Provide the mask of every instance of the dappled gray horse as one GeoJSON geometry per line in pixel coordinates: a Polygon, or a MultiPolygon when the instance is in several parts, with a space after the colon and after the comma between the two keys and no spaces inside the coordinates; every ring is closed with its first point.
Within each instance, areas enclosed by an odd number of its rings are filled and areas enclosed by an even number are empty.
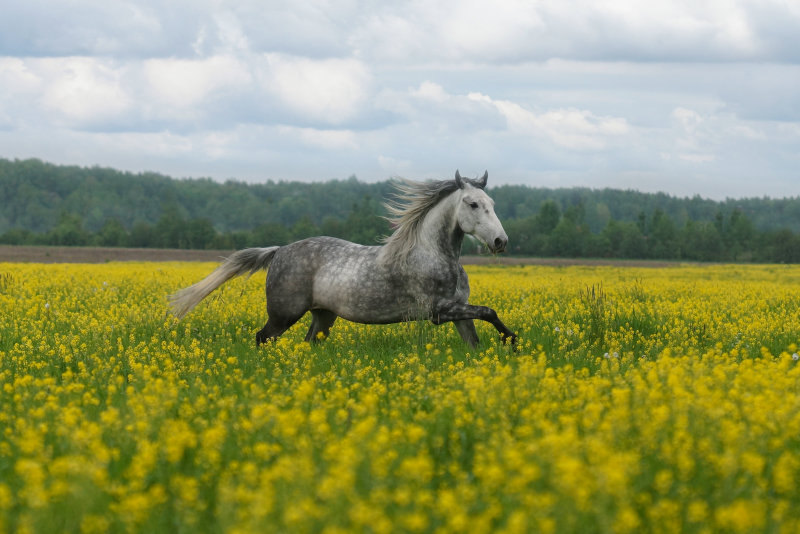
{"type": "Polygon", "coordinates": [[[492,308],[468,304],[469,291],[468,278],[459,261],[463,238],[467,233],[484,242],[493,253],[502,252],[507,244],[507,236],[494,211],[494,201],[484,192],[489,172],[475,180],[464,178],[456,171],[455,180],[420,182],[403,180],[396,183],[397,195],[386,205],[395,231],[379,246],[365,246],[330,237],[312,237],[284,246],[244,249],[236,252],[203,280],[170,296],[173,313],[180,319],[209,294],[231,278],[268,268],[266,283],[268,322],[256,335],[257,345],[281,335],[308,311],[312,313],[312,322],[305,339],[313,342],[321,335],[326,337],[337,316],[358,323],[383,324],[426,318],[437,324],[452,321],[463,340],[473,346],[477,345],[478,337],[472,320],[480,319],[490,323],[499,331],[503,341],[516,342],[516,335],[502,323],[492,308]]]}

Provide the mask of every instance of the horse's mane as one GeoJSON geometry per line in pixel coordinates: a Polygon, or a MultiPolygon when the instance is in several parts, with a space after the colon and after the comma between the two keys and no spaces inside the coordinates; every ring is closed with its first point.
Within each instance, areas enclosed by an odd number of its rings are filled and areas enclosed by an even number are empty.
{"type": "Polygon", "coordinates": [[[421,227],[421,223],[427,213],[442,199],[457,190],[458,186],[454,180],[431,181],[421,182],[399,178],[391,182],[396,191],[384,205],[389,215],[386,218],[395,230],[391,235],[384,238],[384,259],[394,262],[405,260],[416,243],[421,227]]]}

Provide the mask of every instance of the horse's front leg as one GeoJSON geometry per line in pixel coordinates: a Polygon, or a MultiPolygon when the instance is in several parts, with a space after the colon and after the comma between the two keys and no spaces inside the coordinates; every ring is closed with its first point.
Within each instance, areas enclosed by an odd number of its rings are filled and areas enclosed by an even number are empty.
{"type": "Polygon", "coordinates": [[[471,305],[450,300],[441,301],[435,305],[431,320],[435,324],[441,324],[445,322],[456,321],[462,321],[472,319],[479,319],[490,323],[500,332],[503,343],[510,339],[512,345],[515,345],[517,337],[499,318],[495,310],[488,307],[471,305]]]}
{"type": "Polygon", "coordinates": [[[453,324],[464,342],[468,344],[473,348],[477,346],[479,342],[479,339],[472,319],[468,319],[466,320],[454,321],[453,324]]]}

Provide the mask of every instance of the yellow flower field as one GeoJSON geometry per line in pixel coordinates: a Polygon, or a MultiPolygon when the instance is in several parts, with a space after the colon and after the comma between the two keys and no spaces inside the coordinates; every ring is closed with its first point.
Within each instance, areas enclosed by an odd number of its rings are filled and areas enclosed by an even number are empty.
{"type": "Polygon", "coordinates": [[[483,342],[479,351],[463,346],[453,328],[421,322],[373,327],[337,321],[328,340],[313,346],[303,343],[307,318],[276,342],[256,350],[253,337],[265,320],[263,275],[232,281],[178,324],[168,315],[166,295],[205,276],[215,265],[182,263],[114,263],[102,265],[0,264],[0,532],[726,532],[800,532],[800,361],[800,266],[679,266],[656,269],[609,267],[469,267],[473,302],[492,306],[521,339],[517,353],[499,343],[491,326],[478,325],[483,342]]]}

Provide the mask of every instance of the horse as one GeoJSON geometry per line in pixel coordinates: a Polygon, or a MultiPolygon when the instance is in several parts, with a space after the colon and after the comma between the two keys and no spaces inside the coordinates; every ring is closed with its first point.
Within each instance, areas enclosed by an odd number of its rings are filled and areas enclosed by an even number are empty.
{"type": "Polygon", "coordinates": [[[330,329],[338,317],[357,323],[388,324],[424,318],[437,325],[452,321],[464,342],[475,348],[479,341],[473,320],[487,321],[496,328],[504,345],[508,340],[514,346],[518,337],[498,318],[496,311],[488,307],[468,304],[470,290],[467,275],[459,261],[463,238],[468,234],[482,241],[494,255],[505,250],[509,239],[494,211],[494,202],[484,190],[488,179],[488,171],[479,179],[464,178],[456,171],[454,180],[420,182],[404,179],[394,180],[395,194],[385,205],[394,231],[377,246],[366,246],[327,236],[312,237],[283,246],[243,249],[234,253],[206,278],[169,296],[172,312],[180,320],[210,293],[234,277],[266,270],[267,323],[255,336],[256,346],[277,338],[310,311],[313,318],[304,340],[312,343],[329,336],[330,329]]]}

